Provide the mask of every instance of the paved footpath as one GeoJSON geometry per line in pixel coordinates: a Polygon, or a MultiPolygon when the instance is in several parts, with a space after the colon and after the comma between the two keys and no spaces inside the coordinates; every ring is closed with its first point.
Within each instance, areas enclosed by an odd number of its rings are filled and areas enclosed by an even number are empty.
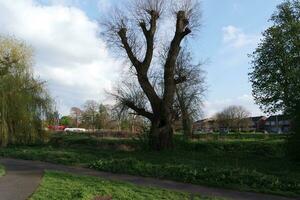
{"type": "MultiPolygon", "coordinates": [[[[291,200],[291,198],[247,192],[242,192],[223,189],[212,188],[189,184],[175,182],[173,181],[160,180],[152,178],[147,178],[128,175],[115,174],[97,171],[91,169],[52,164],[38,161],[30,161],[11,159],[0,159],[0,164],[4,165],[6,169],[6,175],[0,178],[0,200],[26,200],[38,187],[43,175],[44,170],[52,170],[72,173],[78,175],[86,175],[99,177],[110,180],[125,181],[141,186],[149,186],[178,191],[199,194],[206,196],[222,197],[227,199],[246,200],[291,200]]],[[[293,198],[299,200],[300,198],[293,198]]]]}

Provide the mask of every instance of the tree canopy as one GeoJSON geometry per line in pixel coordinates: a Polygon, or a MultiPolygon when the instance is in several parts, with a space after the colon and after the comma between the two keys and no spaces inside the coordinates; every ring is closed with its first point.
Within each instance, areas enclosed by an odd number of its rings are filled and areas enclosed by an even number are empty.
{"type": "Polygon", "coordinates": [[[290,137],[288,144],[289,155],[294,158],[300,160],[300,151],[299,147],[300,143],[300,0],[289,0],[277,6],[277,11],[270,17],[273,25],[266,30],[263,34],[263,38],[255,51],[252,55],[252,71],[250,74],[250,80],[252,83],[254,100],[267,112],[283,112],[291,118],[292,122],[292,137],[290,137]]]}
{"type": "Polygon", "coordinates": [[[266,30],[260,43],[252,55],[252,71],[250,74],[250,80],[252,83],[254,100],[267,112],[276,112],[280,111],[289,112],[295,112],[300,100],[300,0],[296,0],[294,1],[287,1],[279,5],[276,12],[272,15],[271,20],[274,24],[266,30]]]}

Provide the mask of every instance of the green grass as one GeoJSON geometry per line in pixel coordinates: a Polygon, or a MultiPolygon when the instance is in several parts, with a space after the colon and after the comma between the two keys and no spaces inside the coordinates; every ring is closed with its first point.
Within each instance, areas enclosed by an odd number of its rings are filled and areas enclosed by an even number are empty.
{"type": "MultiPolygon", "coordinates": [[[[58,200],[62,199],[67,200],[92,200],[96,197],[111,197],[115,200],[130,200],[134,199],[139,200],[157,200],[162,199],[183,200],[187,200],[191,199],[191,194],[183,193],[160,189],[148,187],[141,187],[131,184],[121,182],[109,181],[98,178],[93,177],[81,176],[77,176],[64,173],[52,172],[46,172],[39,188],[31,198],[31,200],[58,200]]],[[[194,199],[197,200],[217,200],[217,198],[210,198],[195,196],[194,199]]]]}
{"type": "Polygon", "coordinates": [[[0,165],[0,177],[4,175],[5,174],[5,170],[4,166],[0,165]]]}
{"type": "Polygon", "coordinates": [[[91,167],[98,170],[161,178],[196,184],[247,191],[251,191],[269,193],[287,196],[300,196],[300,163],[294,162],[286,158],[285,153],[285,139],[276,137],[269,137],[264,139],[246,138],[234,139],[198,140],[186,141],[176,138],[176,149],[171,151],[156,152],[141,150],[137,140],[125,139],[103,139],[95,138],[79,135],[72,135],[68,136],[60,135],[55,135],[48,144],[41,146],[33,146],[29,147],[15,146],[0,149],[0,156],[34,160],[39,160],[70,165],[77,165],[91,167]]]}

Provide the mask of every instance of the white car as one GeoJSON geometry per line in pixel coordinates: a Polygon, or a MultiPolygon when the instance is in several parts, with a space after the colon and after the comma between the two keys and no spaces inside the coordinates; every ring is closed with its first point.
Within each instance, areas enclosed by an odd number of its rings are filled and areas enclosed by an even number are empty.
{"type": "Polygon", "coordinates": [[[77,133],[86,132],[86,129],[82,128],[65,128],[64,131],[67,132],[73,132],[77,133]]]}

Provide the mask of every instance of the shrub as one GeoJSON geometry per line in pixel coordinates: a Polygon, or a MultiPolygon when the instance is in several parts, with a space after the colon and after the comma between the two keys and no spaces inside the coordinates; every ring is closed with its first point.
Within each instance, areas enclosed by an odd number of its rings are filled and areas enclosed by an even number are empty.
{"type": "Polygon", "coordinates": [[[177,138],[175,142],[177,150],[178,149],[189,151],[219,153],[232,153],[234,152],[247,153],[264,156],[273,157],[279,157],[285,155],[285,147],[284,142],[280,140],[268,141],[212,141],[184,141],[177,138]]]}
{"type": "Polygon", "coordinates": [[[254,170],[250,170],[242,168],[216,167],[192,167],[187,165],[155,164],[140,161],[134,158],[114,159],[113,158],[108,160],[99,160],[93,163],[90,167],[100,170],[118,173],[127,173],[137,175],[161,178],[166,178],[179,181],[196,184],[203,184],[213,186],[218,186],[232,188],[239,186],[239,188],[247,190],[254,190],[264,192],[268,191],[274,193],[280,194],[282,192],[293,194],[300,194],[300,181],[295,179],[295,180],[279,178],[274,175],[268,175],[254,170]]]}
{"type": "Polygon", "coordinates": [[[300,131],[299,133],[291,135],[288,140],[287,145],[287,152],[290,158],[296,161],[300,162],[300,147],[299,149],[300,141],[300,131]]]}

